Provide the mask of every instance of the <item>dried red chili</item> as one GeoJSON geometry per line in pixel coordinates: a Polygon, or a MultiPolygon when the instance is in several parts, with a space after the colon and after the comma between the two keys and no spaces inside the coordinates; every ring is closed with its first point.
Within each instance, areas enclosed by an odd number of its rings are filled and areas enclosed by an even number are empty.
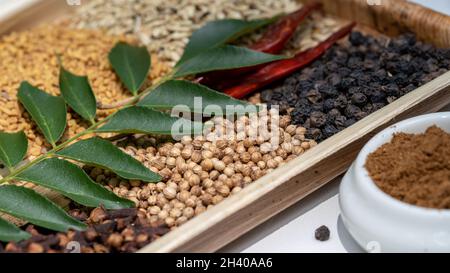
{"type": "MultiPolygon", "coordinates": [[[[321,4],[317,2],[313,2],[304,6],[300,9],[283,17],[276,24],[269,26],[267,30],[262,37],[262,38],[248,48],[256,51],[273,54],[279,53],[294,34],[299,24],[316,9],[320,8],[321,4]]],[[[247,67],[223,71],[212,72],[197,79],[196,82],[210,86],[219,89],[223,89],[228,81],[224,81],[223,79],[232,78],[246,74],[256,70],[265,65],[258,65],[260,66],[247,67]]]]}
{"type": "Polygon", "coordinates": [[[286,44],[289,40],[294,34],[299,24],[313,11],[321,7],[321,4],[317,2],[313,2],[304,6],[300,9],[284,17],[277,23],[269,27],[261,39],[257,42],[249,47],[251,49],[262,52],[267,53],[276,54],[283,50],[286,44]]]}
{"type": "Polygon", "coordinates": [[[315,47],[299,53],[293,57],[289,59],[274,62],[267,65],[255,72],[240,79],[243,83],[223,91],[227,94],[238,99],[243,98],[257,89],[262,87],[288,75],[299,69],[304,67],[323,55],[335,42],[349,34],[355,25],[355,23],[351,23],[333,34],[327,39],[315,47]]]}

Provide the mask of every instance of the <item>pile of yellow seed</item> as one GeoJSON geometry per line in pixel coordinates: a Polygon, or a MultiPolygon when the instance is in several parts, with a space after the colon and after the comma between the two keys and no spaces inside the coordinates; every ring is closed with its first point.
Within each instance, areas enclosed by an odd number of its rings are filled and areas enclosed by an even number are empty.
{"type": "MultiPolygon", "coordinates": [[[[42,26],[28,31],[13,33],[0,38],[0,131],[12,132],[24,130],[30,142],[28,154],[32,158],[46,151],[49,146],[17,99],[17,93],[20,83],[25,80],[53,95],[59,94],[59,67],[56,56],[60,55],[65,68],[78,75],[87,75],[99,103],[108,104],[129,97],[131,93],[123,87],[110,65],[107,56],[110,50],[118,41],[136,42],[130,38],[123,36],[109,36],[100,31],[88,30],[76,30],[53,25],[49,26],[42,26]]],[[[64,137],[69,137],[85,129],[88,124],[80,119],[77,115],[70,111],[67,116],[68,120],[68,128],[64,137]]],[[[162,64],[154,60],[149,80],[156,78],[167,72],[167,68],[162,64]]],[[[99,117],[103,117],[111,111],[98,111],[99,117]]]]}
{"type": "Polygon", "coordinates": [[[269,140],[273,136],[261,135],[255,138],[249,138],[249,132],[252,128],[247,117],[242,117],[234,123],[236,128],[241,124],[245,124],[245,134],[232,139],[210,141],[208,136],[185,137],[179,142],[164,142],[149,136],[144,136],[121,141],[117,144],[127,153],[133,156],[153,171],[158,173],[163,177],[163,181],[156,184],[137,181],[128,181],[121,179],[109,171],[98,168],[85,167],[90,176],[98,182],[106,184],[107,188],[119,195],[135,202],[140,210],[146,213],[151,223],[163,221],[169,226],[174,227],[179,226],[212,206],[217,204],[230,195],[236,193],[249,184],[308,150],[317,144],[312,140],[305,139],[306,128],[290,125],[290,116],[281,116],[278,129],[280,140],[279,145],[275,146],[269,140]]]}

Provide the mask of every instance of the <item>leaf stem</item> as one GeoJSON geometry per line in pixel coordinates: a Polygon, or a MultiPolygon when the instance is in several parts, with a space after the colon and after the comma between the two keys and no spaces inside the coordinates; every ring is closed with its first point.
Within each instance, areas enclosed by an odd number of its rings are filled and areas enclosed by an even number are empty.
{"type": "MultiPolygon", "coordinates": [[[[0,180],[0,184],[8,182],[14,178],[18,174],[32,166],[50,157],[54,156],[57,152],[66,147],[71,143],[81,137],[91,133],[94,133],[97,128],[109,120],[113,117],[115,113],[109,115],[103,119],[97,122],[93,121],[91,126],[85,130],[77,134],[63,142],[58,145],[52,143],[52,149],[46,153],[41,155],[33,160],[22,166],[18,168],[13,170],[5,177],[0,180]]],[[[160,79],[151,87],[137,95],[123,101],[116,103],[117,107],[108,108],[104,108],[98,107],[101,109],[109,109],[120,108],[122,109],[132,105],[139,101],[141,98],[153,90],[166,81],[172,78],[172,72],[160,79]]]]}
{"type": "Polygon", "coordinates": [[[101,104],[97,107],[102,110],[114,109],[134,104],[140,101],[141,97],[142,98],[149,93],[168,80],[170,80],[173,76],[173,72],[162,77],[158,80],[156,81],[154,85],[135,96],[110,104],[101,104]]]}

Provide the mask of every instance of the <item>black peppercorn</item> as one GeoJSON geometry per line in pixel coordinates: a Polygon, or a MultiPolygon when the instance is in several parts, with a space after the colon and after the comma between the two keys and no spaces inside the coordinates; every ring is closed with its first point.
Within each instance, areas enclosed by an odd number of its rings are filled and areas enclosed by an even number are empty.
{"type": "Polygon", "coordinates": [[[330,231],[328,227],[324,225],[315,230],[315,238],[320,241],[325,241],[329,240],[330,236],[330,231]]]}
{"type": "Polygon", "coordinates": [[[359,32],[353,32],[349,38],[350,43],[335,45],[331,48],[319,59],[315,61],[309,66],[285,79],[278,86],[274,86],[262,92],[261,99],[268,104],[280,105],[282,109],[289,107],[294,108],[291,113],[292,121],[307,128],[307,136],[318,141],[322,141],[395,100],[405,94],[414,90],[419,86],[450,70],[450,49],[436,49],[431,45],[416,41],[414,35],[404,35],[390,39],[389,44],[385,39],[366,36],[359,32]]]}

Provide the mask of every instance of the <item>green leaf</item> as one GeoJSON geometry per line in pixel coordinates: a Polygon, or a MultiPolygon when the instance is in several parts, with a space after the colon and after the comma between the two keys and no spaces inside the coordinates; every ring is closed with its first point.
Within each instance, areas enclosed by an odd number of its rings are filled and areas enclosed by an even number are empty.
{"type": "Polygon", "coordinates": [[[159,112],[145,107],[134,106],[136,107],[130,107],[119,111],[102,127],[96,130],[98,132],[132,133],[139,133],[161,135],[172,135],[173,137],[183,135],[190,134],[193,132],[201,132],[202,128],[202,124],[198,122],[194,122],[181,118],[173,117],[168,114],[159,112]],[[184,127],[183,132],[179,132],[176,128],[184,127]]]}
{"type": "Polygon", "coordinates": [[[164,83],[144,97],[137,105],[152,108],[156,110],[169,110],[178,105],[183,105],[188,106],[193,113],[204,113],[206,107],[217,106],[225,113],[226,107],[230,108],[234,106],[242,106],[243,109],[250,104],[243,101],[235,99],[224,94],[211,89],[205,86],[182,80],[172,80],[164,83]],[[201,103],[197,100],[195,98],[201,98],[201,103]]]}
{"type": "Polygon", "coordinates": [[[23,131],[15,133],[6,133],[0,132],[0,160],[10,169],[17,165],[24,157],[27,151],[28,145],[27,137],[23,131]]]}
{"type": "Polygon", "coordinates": [[[113,172],[126,179],[135,180],[139,180],[151,182],[157,182],[161,180],[161,177],[157,174],[151,171],[134,158],[119,149],[108,141],[98,138],[92,138],[80,141],[58,152],[57,155],[82,162],[88,164],[101,167],[112,171],[113,172]]]}
{"type": "Polygon", "coordinates": [[[46,198],[27,188],[10,185],[0,186],[0,211],[1,211],[39,226],[47,228],[52,230],[64,232],[70,229],[79,230],[84,230],[86,225],[69,216],[64,210],[46,198]]]}
{"type": "Polygon", "coordinates": [[[74,75],[70,72],[66,70],[61,66],[60,72],[60,76],[59,81],[61,93],[64,99],[71,108],[82,117],[87,120],[93,123],[96,115],[96,99],[90,85],[87,77],[74,75]]]}
{"type": "Polygon", "coordinates": [[[52,96],[24,81],[20,84],[18,95],[19,100],[31,116],[41,130],[47,140],[54,146],[63,134],[66,126],[66,105],[63,99],[59,97],[52,96]]]}
{"type": "Polygon", "coordinates": [[[1,218],[0,219],[0,241],[9,242],[13,241],[16,242],[30,238],[31,236],[30,234],[22,230],[16,226],[8,222],[1,218]]]}
{"type": "Polygon", "coordinates": [[[177,64],[177,66],[198,54],[215,47],[221,46],[234,40],[245,34],[255,31],[255,30],[273,22],[277,17],[267,19],[261,19],[248,21],[236,19],[226,19],[209,22],[204,26],[193,33],[184,51],[183,55],[177,64]]]}
{"type": "Polygon", "coordinates": [[[109,59],[112,66],[116,72],[119,76],[124,85],[131,91],[133,95],[136,95],[138,91],[144,82],[146,78],[150,68],[151,62],[151,57],[146,48],[147,47],[136,47],[122,42],[118,42],[115,46],[109,53],[109,59]]]}
{"type": "Polygon", "coordinates": [[[253,66],[286,58],[285,56],[275,55],[259,52],[242,47],[228,45],[213,48],[195,56],[180,65],[176,70],[174,76],[175,78],[212,71],[232,69],[236,68],[253,66]]]}
{"type": "Polygon", "coordinates": [[[34,165],[15,176],[15,179],[31,182],[54,190],[58,192],[80,204],[90,207],[97,207],[101,205],[108,209],[116,209],[133,207],[135,205],[132,201],[120,198],[110,191],[93,181],[81,168],[74,164],[64,160],[55,158],[51,158],[42,161],[34,165]]]}

